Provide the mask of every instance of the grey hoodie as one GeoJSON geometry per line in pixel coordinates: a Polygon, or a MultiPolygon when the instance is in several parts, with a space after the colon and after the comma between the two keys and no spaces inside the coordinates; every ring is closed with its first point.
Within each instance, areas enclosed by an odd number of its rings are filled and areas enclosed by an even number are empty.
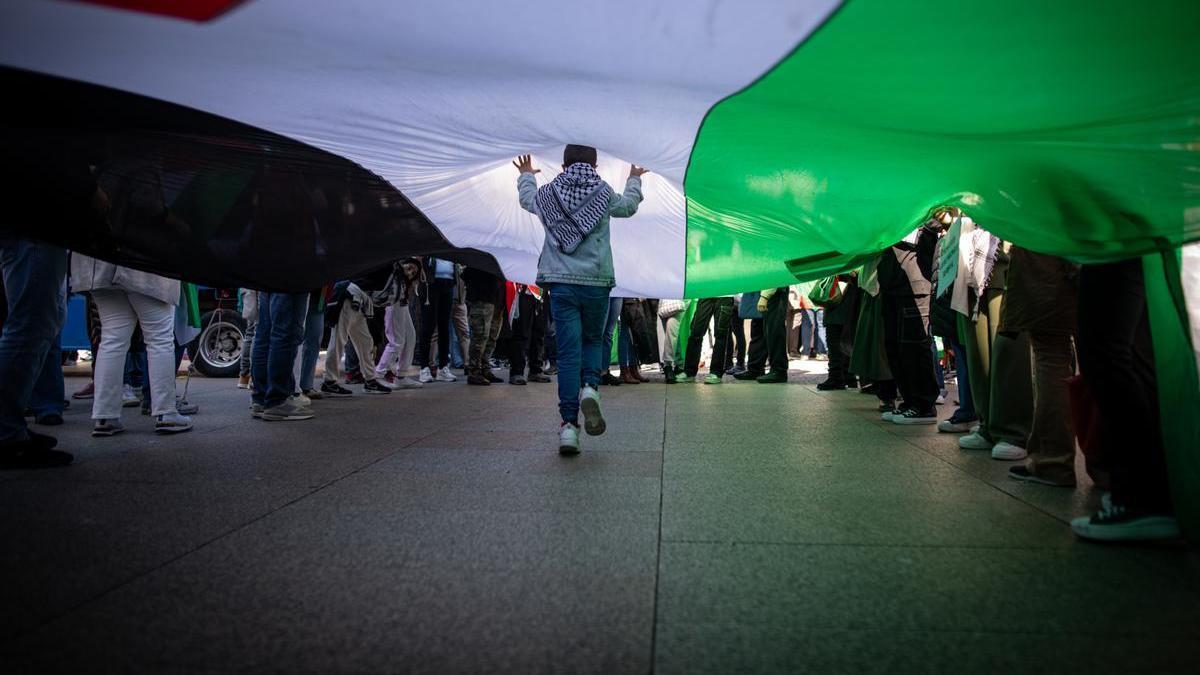
{"type": "MultiPolygon", "coordinates": [[[[614,193],[609,202],[607,215],[603,216],[587,237],[570,255],[563,253],[552,239],[552,235],[548,230],[538,265],[537,284],[542,285],[556,283],[564,283],[591,286],[614,287],[615,280],[609,232],[610,217],[626,218],[635,214],[642,198],[640,177],[629,177],[622,195],[614,193]]],[[[535,175],[530,173],[521,173],[517,182],[520,204],[524,209],[541,217],[538,212],[535,199],[538,187],[535,175]]]]}

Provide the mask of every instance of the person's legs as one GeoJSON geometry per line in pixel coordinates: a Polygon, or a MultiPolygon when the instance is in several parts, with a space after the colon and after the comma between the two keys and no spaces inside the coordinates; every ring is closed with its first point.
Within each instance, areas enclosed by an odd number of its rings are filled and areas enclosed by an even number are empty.
{"type": "MultiPolygon", "coordinates": [[[[61,329],[51,342],[42,366],[34,384],[29,405],[39,422],[48,416],[55,415],[61,417],[64,408],[65,386],[62,368],[61,329]]],[[[56,297],[57,314],[56,319],[61,327],[65,323],[67,304],[67,288],[65,280],[59,286],[59,291],[56,297]]]]}
{"type": "Polygon", "coordinates": [[[1006,442],[1021,448],[1027,446],[1033,418],[1033,389],[1029,340],[1029,333],[997,333],[993,343],[987,428],[990,440],[997,442],[1006,442]]]}
{"type": "Polygon", "coordinates": [[[716,298],[714,310],[714,340],[713,353],[709,369],[710,373],[721,377],[725,374],[729,361],[730,325],[733,309],[733,298],[716,298]]]}
{"type": "Polygon", "coordinates": [[[747,350],[747,341],[745,331],[745,321],[738,312],[738,308],[735,304],[733,314],[731,318],[730,331],[732,338],[732,346],[731,353],[732,357],[728,362],[734,364],[738,370],[745,369],[747,350]]]}
{"type": "MultiPolygon", "coordinates": [[[[563,422],[578,425],[579,394],[583,378],[584,358],[582,328],[582,315],[584,299],[579,294],[580,285],[555,284],[552,289],[551,300],[557,331],[557,348],[559,363],[558,385],[559,409],[563,422]]],[[[595,364],[589,364],[589,369],[595,372],[600,356],[592,354],[595,364]]]]}
{"type": "Polygon", "coordinates": [[[503,328],[504,316],[504,308],[502,304],[496,303],[493,310],[493,314],[490,326],[482,362],[483,374],[486,378],[491,372],[491,361],[503,328]]]}
{"type": "Polygon", "coordinates": [[[787,288],[780,288],[768,301],[767,308],[763,320],[763,328],[767,357],[771,377],[781,381],[786,379],[788,372],[787,327],[785,323],[788,309],[787,288]]]}
{"type": "Polygon", "coordinates": [[[255,291],[243,291],[242,296],[242,315],[246,325],[246,329],[243,334],[243,348],[239,362],[239,376],[245,378],[250,376],[253,342],[257,327],[259,293],[255,291]]]}
{"type": "Polygon", "coordinates": [[[692,320],[685,355],[684,371],[686,376],[695,377],[698,372],[704,338],[717,307],[717,298],[703,298],[698,300],[692,320]]]}
{"type": "Polygon", "coordinates": [[[453,329],[453,334],[457,342],[456,346],[451,351],[457,354],[457,363],[465,369],[469,350],[470,340],[470,332],[467,305],[463,302],[454,301],[452,305],[452,312],[451,321],[453,329]]]}
{"type": "Polygon", "coordinates": [[[472,302],[469,306],[468,314],[469,324],[469,329],[471,337],[468,351],[467,374],[472,376],[482,377],[487,365],[484,361],[484,357],[491,335],[491,324],[495,311],[495,303],[472,302]]]}
{"type": "Polygon", "coordinates": [[[813,310],[814,335],[813,340],[813,350],[817,355],[827,354],[829,351],[826,341],[826,328],[824,322],[824,310],[819,308],[813,310]]]}
{"type": "Polygon", "coordinates": [[[434,299],[434,318],[436,323],[434,327],[437,333],[437,349],[436,364],[439,369],[447,368],[451,362],[450,346],[450,323],[453,310],[452,303],[453,282],[449,280],[438,279],[430,286],[434,299]]]}
{"type": "Polygon", "coordinates": [[[677,348],[678,336],[680,329],[680,315],[678,314],[666,319],[662,319],[663,325],[664,343],[662,347],[661,358],[664,366],[674,366],[675,360],[675,353],[677,348]]]}
{"type": "Polygon", "coordinates": [[[846,357],[840,346],[844,326],[840,324],[832,324],[826,327],[829,341],[829,351],[828,376],[824,384],[828,388],[843,387],[846,381],[845,374],[845,365],[846,357]]]}
{"type": "Polygon", "coordinates": [[[398,341],[399,327],[399,316],[404,311],[393,303],[385,309],[384,320],[384,328],[385,344],[382,350],[376,366],[376,375],[380,378],[384,377],[389,371],[396,372],[399,349],[398,341]]]}
{"type": "MultiPolygon", "coordinates": [[[[340,314],[338,327],[340,335],[344,335],[354,347],[357,352],[367,358],[373,348],[373,343],[366,317],[361,310],[357,310],[349,306],[345,306],[340,314]]],[[[375,371],[369,367],[361,370],[365,383],[375,382],[375,371]]]]}
{"type": "MultiPolygon", "coordinates": [[[[254,404],[261,406],[265,405],[269,381],[268,359],[270,354],[270,336],[272,328],[269,293],[255,292],[258,310],[256,338],[252,346],[253,352],[250,366],[251,370],[251,397],[254,404]]],[[[332,335],[330,343],[331,352],[336,339],[336,335],[332,335]]]]}
{"type": "Polygon", "coordinates": [[[91,417],[96,420],[120,418],[124,377],[124,367],[130,339],[137,324],[136,314],[125,292],[111,289],[93,290],[93,296],[100,314],[102,329],[99,353],[96,357],[95,390],[91,417]]]}
{"type": "Polygon", "coordinates": [[[353,344],[349,342],[344,332],[343,333],[339,336],[342,343],[341,347],[344,351],[344,374],[348,380],[361,374],[361,363],[359,355],[353,344]]]}
{"type": "Polygon", "coordinates": [[[607,320],[609,287],[583,286],[578,288],[581,339],[583,364],[581,375],[582,385],[594,388],[599,387],[601,371],[597,364],[601,363],[600,352],[604,345],[603,330],[607,320]]]}
{"type": "Polygon", "coordinates": [[[155,416],[176,412],[175,385],[176,376],[175,359],[174,318],[175,306],[136,292],[126,292],[129,305],[137,315],[137,320],[141,327],[146,347],[148,366],[147,378],[151,389],[151,414],[155,416]]]}
{"type": "Polygon", "coordinates": [[[1080,275],[1078,338],[1080,369],[1099,407],[1105,457],[1111,468],[1112,502],[1119,506],[1154,513],[1168,514],[1172,512],[1160,418],[1154,360],[1141,259],[1136,258],[1116,263],[1083,266],[1080,275]]]}
{"type": "Polygon", "coordinates": [[[343,300],[343,305],[338,315],[338,321],[331,330],[328,346],[323,378],[325,384],[338,383],[342,378],[342,360],[347,340],[342,315],[354,311],[348,300],[343,300]]]}
{"type": "Polygon", "coordinates": [[[541,300],[531,297],[530,312],[532,316],[528,352],[528,368],[530,376],[541,375],[544,368],[545,324],[541,300]]]}
{"type": "Polygon", "coordinates": [[[428,288],[429,296],[423,300],[419,306],[420,318],[419,336],[415,350],[416,362],[422,368],[430,368],[432,364],[430,357],[431,344],[436,328],[436,303],[437,299],[434,290],[434,285],[431,281],[428,288]]]}
{"type": "Polygon", "coordinates": [[[533,324],[536,317],[533,308],[535,299],[527,294],[521,292],[517,297],[517,312],[512,324],[512,334],[509,343],[510,378],[519,376],[524,377],[526,368],[526,360],[529,350],[533,324]]]}
{"type": "Polygon", "coordinates": [[[634,356],[635,350],[632,339],[632,333],[626,321],[622,320],[618,322],[617,332],[618,338],[618,363],[622,368],[637,367],[637,361],[634,356]]]}
{"type": "Polygon", "coordinates": [[[267,356],[267,387],[264,406],[268,408],[282,404],[294,393],[296,384],[293,376],[295,357],[303,336],[304,328],[301,318],[307,306],[308,297],[306,293],[291,294],[283,293],[271,293],[269,297],[269,308],[271,316],[271,326],[269,336],[259,332],[259,339],[268,339],[270,343],[269,352],[267,356]]]}
{"type": "Polygon", "coordinates": [[[23,414],[30,401],[36,379],[41,371],[52,342],[61,329],[61,312],[57,298],[66,275],[67,251],[58,247],[0,236],[0,263],[8,313],[0,333],[0,443],[20,443],[30,439],[23,414]]]}
{"type": "Polygon", "coordinates": [[[799,309],[801,317],[800,336],[798,350],[799,355],[813,355],[814,335],[814,323],[813,318],[814,312],[810,309],[799,309]]]}
{"type": "Polygon", "coordinates": [[[760,318],[750,319],[750,340],[748,346],[746,372],[748,377],[756,377],[764,373],[768,357],[768,350],[765,336],[764,319],[760,318]]]}
{"type": "Polygon", "coordinates": [[[1070,411],[1070,400],[1067,382],[1072,375],[1071,337],[1065,334],[1031,333],[1030,340],[1033,362],[1033,422],[1026,449],[1029,454],[1026,467],[1033,476],[1061,485],[1075,485],[1075,442],[1070,411]]]}
{"type": "Polygon", "coordinates": [[[955,356],[955,367],[959,405],[952,417],[960,421],[969,421],[979,418],[975,409],[972,388],[972,375],[968,362],[965,345],[957,337],[950,342],[955,356]]]}
{"type": "Polygon", "coordinates": [[[893,333],[889,338],[889,342],[894,342],[897,360],[892,366],[899,391],[906,407],[925,413],[933,411],[938,392],[931,341],[928,331],[928,317],[929,299],[909,296],[888,296],[885,300],[885,309],[890,306],[893,314],[892,321],[893,333]]]}
{"type": "Polygon", "coordinates": [[[609,372],[611,365],[611,352],[616,327],[620,314],[624,298],[613,297],[608,299],[605,322],[603,328],[603,337],[602,348],[597,366],[602,374],[609,372]]]}
{"type": "Polygon", "coordinates": [[[305,330],[303,339],[301,369],[298,385],[301,392],[307,392],[313,390],[314,386],[315,370],[319,357],[320,345],[324,330],[324,313],[311,308],[305,320],[305,330]]]}

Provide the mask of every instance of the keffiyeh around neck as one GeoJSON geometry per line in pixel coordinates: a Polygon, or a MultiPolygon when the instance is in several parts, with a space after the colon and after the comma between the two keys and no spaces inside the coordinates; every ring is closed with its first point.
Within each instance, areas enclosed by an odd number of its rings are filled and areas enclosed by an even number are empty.
{"type": "Polygon", "coordinates": [[[561,251],[568,254],[572,253],[606,214],[613,189],[602,180],[590,164],[576,163],[568,167],[548,184],[538,189],[535,200],[543,225],[556,240],[561,251]]]}

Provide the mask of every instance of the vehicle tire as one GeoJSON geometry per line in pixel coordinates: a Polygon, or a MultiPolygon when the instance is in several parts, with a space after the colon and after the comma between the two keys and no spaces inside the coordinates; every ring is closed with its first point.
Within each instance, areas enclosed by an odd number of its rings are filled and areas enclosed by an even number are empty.
{"type": "Polygon", "coordinates": [[[219,309],[204,313],[201,322],[201,332],[187,347],[189,356],[197,371],[206,377],[219,378],[230,378],[239,375],[241,353],[245,342],[245,322],[237,311],[219,309]]]}

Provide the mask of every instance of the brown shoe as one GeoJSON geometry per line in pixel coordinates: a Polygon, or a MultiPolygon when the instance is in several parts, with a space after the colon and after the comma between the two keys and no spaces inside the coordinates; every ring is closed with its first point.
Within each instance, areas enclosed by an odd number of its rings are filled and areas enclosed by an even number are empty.
{"type": "Polygon", "coordinates": [[[622,365],[621,370],[621,374],[620,378],[622,383],[627,384],[640,384],[641,380],[634,374],[631,368],[622,365]]]}

